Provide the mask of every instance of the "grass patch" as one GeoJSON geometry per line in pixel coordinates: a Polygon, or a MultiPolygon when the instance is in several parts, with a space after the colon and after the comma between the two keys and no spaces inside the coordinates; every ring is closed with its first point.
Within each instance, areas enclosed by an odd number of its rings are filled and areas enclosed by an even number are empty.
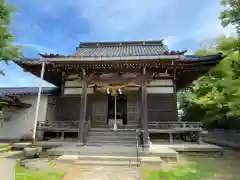
{"type": "Polygon", "coordinates": [[[212,163],[208,163],[199,159],[198,160],[194,159],[194,160],[189,159],[188,162],[183,165],[180,165],[180,166],[170,170],[170,171],[165,172],[160,170],[153,170],[146,168],[145,167],[142,171],[142,174],[143,180],[166,180],[164,179],[171,180],[204,180],[204,179],[212,176],[216,171],[216,169],[210,165],[212,163]]]}
{"type": "Polygon", "coordinates": [[[8,148],[12,146],[8,144],[7,144],[0,144],[0,149],[3,148],[8,148]]]}
{"type": "Polygon", "coordinates": [[[11,145],[7,144],[0,144],[0,154],[2,152],[6,152],[11,150],[12,149],[11,145]]]}
{"type": "Polygon", "coordinates": [[[20,163],[17,163],[16,166],[16,180],[48,180],[61,180],[64,176],[65,173],[61,172],[51,172],[36,170],[28,169],[24,167],[21,166],[20,163]]]}

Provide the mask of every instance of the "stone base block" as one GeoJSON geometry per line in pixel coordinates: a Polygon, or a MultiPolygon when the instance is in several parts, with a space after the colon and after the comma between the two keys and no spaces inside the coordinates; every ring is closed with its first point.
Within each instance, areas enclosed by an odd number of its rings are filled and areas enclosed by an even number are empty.
{"type": "Polygon", "coordinates": [[[42,151],[42,147],[25,147],[24,150],[24,156],[28,158],[39,157],[42,151]]]}
{"type": "Polygon", "coordinates": [[[151,168],[162,169],[163,161],[161,158],[156,156],[157,157],[151,156],[153,157],[142,157],[141,160],[141,167],[144,168],[151,168]]]}

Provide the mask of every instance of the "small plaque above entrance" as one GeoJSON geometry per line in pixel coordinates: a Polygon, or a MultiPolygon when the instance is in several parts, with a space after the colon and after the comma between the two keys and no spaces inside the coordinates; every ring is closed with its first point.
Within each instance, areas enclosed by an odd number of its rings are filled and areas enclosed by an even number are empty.
{"type": "Polygon", "coordinates": [[[150,78],[151,76],[148,77],[148,75],[144,75],[140,73],[101,73],[103,74],[97,73],[93,73],[88,77],[88,81],[91,83],[98,84],[110,84],[114,85],[125,84],[123,85],[133,84],[140,85],[146,81],[150,80],[150,78]]]}

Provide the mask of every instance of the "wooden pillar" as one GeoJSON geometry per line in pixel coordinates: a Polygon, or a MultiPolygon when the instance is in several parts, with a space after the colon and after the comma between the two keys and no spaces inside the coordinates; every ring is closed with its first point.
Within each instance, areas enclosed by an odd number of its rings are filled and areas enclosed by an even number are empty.
{"type": "Polygon", "coordinates": [[[86,122],[86,118],[87,102],[87,88],[86,73],[84,68],[82,71],[82,86],[81,103],[80,112],[79,129],[79,134],[78,132],[79,141],[82,142],[84,141],[84,137],[82,136],[84,136],[83,131],[84,133],[83,128],[85,120],[86,122]]]}
{"type": "Polygon", "coordinates": [[[142,93],[143,93],[142,89],[142,85],[139,89],[140,93],[139,96],[140,101],[139,99],[139,116],[138,114],[139,118],[139,128],[143,129],[143,120],[142,116],[143,108],[143,98],[141,97],[143,97],[142,93]]]}
{"type": "Polygon", "coordinates": [[[174,118],[175,116],[174,120],[177,121],[178,121],[178,112],[177,101],[177,97],[176,82],[176,67],[174,67],[173,74],[173,99],[174,103],[173,101],[174,105],[174,110],[173,114],[174,112],[174,118]]]}
{"type": "MultiPolygon", "coordinates": [[[[141,92],[142,98],[142,124],[144,132],[143,137],[144,147],[149,147],[149,140],[148,123],[148,114],[147,97],[147,92],[146,83],[145,81],[142,85],[142,94],[141,92]]],[[[143,71],[143,75],[146,75],[146,69],[144,66],[143,71]]]]}

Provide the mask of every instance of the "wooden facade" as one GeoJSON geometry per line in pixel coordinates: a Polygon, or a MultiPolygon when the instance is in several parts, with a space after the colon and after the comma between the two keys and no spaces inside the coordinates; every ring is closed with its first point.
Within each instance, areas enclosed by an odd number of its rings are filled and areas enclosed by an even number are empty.
{"type": "Polygon", "coordinates": [[[110,102],[107,90],[119,86],[121,91],[124,96],[121,102],[122,106],[122,113],[126,117],[121,128],[130,129],[136,129],[140,128],[144,130],[144,143],[147,147],[149,140],[149,136],[148,129],[149,123],[160,122],[177,122],[177,106],[176,91],[190,83],[199,76],[205,73],[221,59],[223,55],[219,54],[201,57],[184,55],[185,52],[170,52],[162,43],[162,41],[142,41],[138,42],[125,42],[103,43],[81,43],[75,55],[73,56],[64,56],[56,54],[41,54],[41,61],[22,61],[16,63],[26,70],[38,76],[40,75],[41,64],[45,63],[44,79],[58,86],[60,90],[58,104],[58,121],[70,122],[78,122],[78,128],[79,140],[83,142],[84,136],[84,126],[90,119],[92,127],[108,127],[111,118],[109,110],[110,102]]]}

